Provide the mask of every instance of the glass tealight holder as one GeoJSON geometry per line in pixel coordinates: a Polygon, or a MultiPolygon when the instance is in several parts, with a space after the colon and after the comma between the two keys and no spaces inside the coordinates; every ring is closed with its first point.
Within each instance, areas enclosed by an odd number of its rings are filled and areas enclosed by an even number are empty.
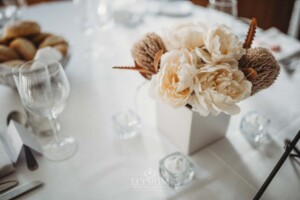
{"type": "Polygon", "coordinates": [[[257,145],[262,143],[266,141],[269,137],[268,131],[270,123],[270,119],[256,111],[252,111],[245,115],[242,119],[240,125],[240,129],[242,133],[253,145],[257,145]]]}
{"type": "Polygon", "coordinates": [[[186,156],[179,152],[175,152],[167,156],[161,160],[160,159],[159,165],[159,169],[160,175],[170,187],[174,189],[178,189],[179,187],[188,183],[192,181],[195,174],[193,165],[186,156]]]}
{"type": "Polygon", "coordinates": [[[124,112],[120,112],[116,114],[112,117],[113,119],[113,124],[115,131],[116,137],[120,139],[125,140],[133,137],[140,133],[141,127],[141,122],[139,117],[135,112],[131,110],[128,110],[124,112]]]}
{"type": "Polygon", "coordinates": [[[142,23],[145,11],[145,0],[115,0],[113,4],[114,4],[114,20],[118,23],[124,25],[128,27],[134,27],[142,23]]]}

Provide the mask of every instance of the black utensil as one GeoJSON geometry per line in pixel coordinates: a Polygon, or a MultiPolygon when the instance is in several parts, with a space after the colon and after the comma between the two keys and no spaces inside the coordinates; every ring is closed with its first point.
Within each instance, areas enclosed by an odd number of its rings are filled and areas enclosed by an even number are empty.
{"type": "Polygon", "coordinates": [[[38,169],[38,164],[31,150],[28,146],[24,145],[24,149],[26,161],[27,167],[30,171],[34,171],[34,170],[38,169]]]}

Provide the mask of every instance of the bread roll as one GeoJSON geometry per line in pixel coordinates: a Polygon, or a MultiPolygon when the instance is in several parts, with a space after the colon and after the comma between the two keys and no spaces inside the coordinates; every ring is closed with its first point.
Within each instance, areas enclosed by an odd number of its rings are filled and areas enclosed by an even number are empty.
{"type": "Polygon", "coordinates": [[[48,36],[39,46],[39,48],[42,48],[48,46],[53,46],[58,44],[67,43],[64,39],[63,37],[54,35],[50,35],[52,36],[48,36]]]}
{"type": "Polygon", "coordinates": [[[0,45],[0,62],[3,62],[9,60],[18,59],[20,57],[16,51],[15,50],[8,47],[4,45],[0,45]]]}
{"type": "Polygon", "coordinates": [[[12,60],[4,62],[3,64],[6,66],[13,67],[11,68],[16,67],[21,67],[21,65],[23,65],[26,61],[18,59],[14,60],[12,60]]]}
{"type": "Polygon", "coordinates": [[[41,32],[41,33],[36,34],[29,37],[27,38],[31,41],[38,47],[40,44],[41,43],[49,36],[52,34],[48,33],[45,33],[41,32]]]}
{"type": "Polygon", "coordinates": [[[39,33],[41,29],[39,25],[35,22],[29,21],[18,21],[20,22],[16,22],[4,28],[4,38],[9,39],[20,37],[24,37],[35,34],[39,33]]]}
{"type": "Polygon", "coordinates": [[[22,38],[17,38],[10,43],[10,47],[16,50],[21,56],[24,60],[28,61],[33,59],[36,53],[36,49],[33,43],[26,39],[22,38]]]}
{"type": "Polygon", "coordinates": [[[9,44],[11,41],[11,39],[6,39],[8,38],[1,37],[0,40],[0,44],[5,45],[9,45],[9,44]]]}

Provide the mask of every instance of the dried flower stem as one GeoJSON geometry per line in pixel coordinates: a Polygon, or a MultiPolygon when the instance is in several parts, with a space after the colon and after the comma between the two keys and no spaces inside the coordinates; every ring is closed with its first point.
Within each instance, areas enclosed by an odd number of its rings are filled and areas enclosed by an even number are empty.
{"type": "Polygon", "coordinates": [[[249,67],[250,68],[247,68],[243,70],[245,74],[248,79],[251,78],[252,79],[257,77],[257,73],[253,68],[249,67]]]}
{"type": "Polygon", "coordinates": [[[133,70],[138,71],[142,73],[148,74],[152,74],[154,73],[150,71],[143,68],[140,68],[132,66],[116,66],[112,68],[114,69],[129,70],[133,70]]]}
{"type": "Polygon", "coordinates": [[[153,71],[150,69],[144,68],[140,66],[135,62],[135,66],[116,66],[112,68],[114,69],[129,70],[133,70],[138,71],[143,75],[148,74],[153,75],[158,73],[159,66],[159,62],[163,54],[163,50],[162,49],[160,50],[155,54],[154,61],[154,68],[153,66],[154,71],[153,71]]]}
{"type": "Polygon", "coordinates": [[[244,43],[243,48],[247,49],[251,47],[252,43],[253,42],[256,31],[257,26],[257,22],[256,18],[252,18],[249,28],[247,36],[244,43]]]}

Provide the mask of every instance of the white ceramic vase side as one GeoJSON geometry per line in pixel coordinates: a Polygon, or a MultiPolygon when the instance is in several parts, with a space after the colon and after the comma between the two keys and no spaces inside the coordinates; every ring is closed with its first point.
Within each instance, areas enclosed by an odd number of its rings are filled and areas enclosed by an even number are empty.
{"type": "Polygon", "coordinates": [[[230,116],[226,114],[222,113],[217,116],[212,116],[210,115],[206,117],[202,116],[198,113],[194,112],[188,107],[174,108],[168,105],[160,103],[157,103],[157,125],[160,132],[170,139],[170,141],[176,145],[182,153],[189,155],[203,148],[224,137],[225,137],[230,120],[230,116]]]}

